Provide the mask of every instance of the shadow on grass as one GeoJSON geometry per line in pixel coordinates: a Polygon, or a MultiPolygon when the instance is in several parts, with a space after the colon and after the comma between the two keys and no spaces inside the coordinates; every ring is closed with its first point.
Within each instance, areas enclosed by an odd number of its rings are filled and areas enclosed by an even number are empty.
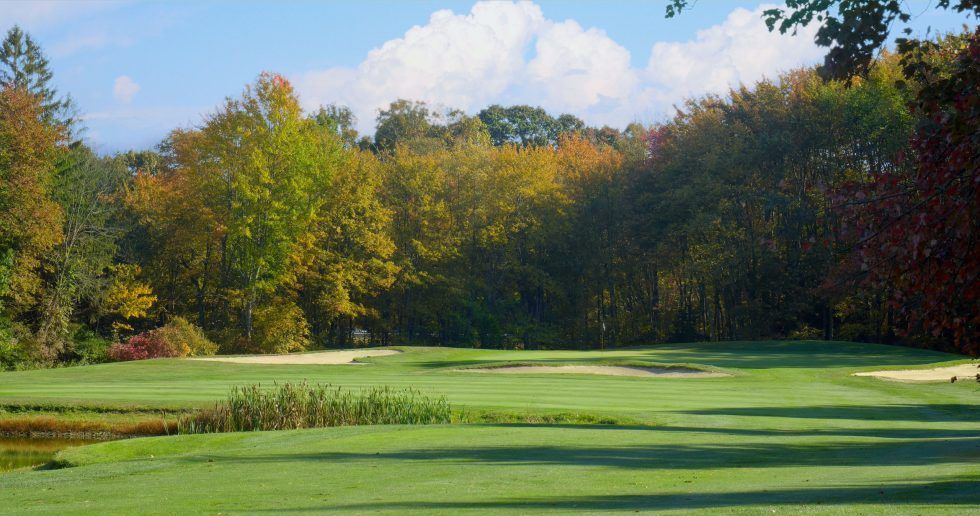
{"type": "Polygon", "coordinates": [[[654,349],[661,352],[664,359],[702,363],[722,367],[753,369],[784,368],[837,368],[915,365],[948,361],[967,357],[943,353],[893,346],[839,342],[815,342],[774,341],[770,342],[735,342],[713,343],[675,344],[659,345],[654,349]]]}
{"type": "Polygon", "coordinates": [[[817,419],[833,419],[875,421],[968,422],[980,422],[980,404],[924,404],[922,405],[890,405],[882,406],[844,405],[789,407],[740,407],[705,409],[685,411],[686,414],[766,417],[817,419]]]}
{"type": "MultiPolygon", "coordinates": [[[[965,358],[958,355],[894,346],[840,342],[800,341],[775,341],[753,342],[740,342],[663,344],[647,347],[632,347],[607,350],[622,352],[622,356],[610,357],[599,350],[582,350],[579,357],[550,358],[537,356],[529,359],[541,363],[570,363],[575,362],[598,363],[604,360],[632,360],[682,364],[702,364],[725,368],[762,369],[777,368],[845,368],[899,366],[906,365],[911,367],[965,358]]],[[[425,369],[449,369],[482,365],[522,359],[520,353],[497,360],[429,360],[411,361],[412,365],[425,369]]]]}
{"type": "Polygon", "coordinates": [[[437,510],[501,510],[522,512],[535,510],[598,511],[628,510],[639,511],[690,509],[704,509],[760,505],[825,505],[848,504],[866,505],[877,504],[938,504],[958,506],[957,510],[980,504],[980,491],[976,490],[980,477],[966,479],[921,481],[857,486],[723,492],[649,494],[645,495],[564,496],[533,498],[503,498],[494,500],[454,501],[400,501],[318,506],[314,507],[277,508],[276,512],[317,511],[372,511],[391,510],[421,512],[437,510]]]}
{"type": "Polygon", "coordinates": [[[916,428],[902,429],[880,428],[840,428],[818,429],[750,429],[723,427],[704,427],[664,425],[643,425],[639,424],[621,425],[546,423],[503,423],[499,424],[487,424],[481,426],[539,427],[590,430],[598,431],[603,430],[613,432],[626,430],[638,431],[721,434],[735,436],[786,437],[863,437],[885,439],[953,439],[978,437],[980,433],[976,430],[953,430],[933,428],[916,428]]]}
{"type": "Polygon", "coordinates": [[[188,462],[261,463],[318,462],[330,463],[390,461],[394,463],[414,461],[484,467],[495,465],[537,465],[634,469],[704,469],[809,466],[882,466],[939,465],[952,462],[961,462],[980,447],[980,437],[951,439],[894,440],[879,442],[841,442],[794,444],[730,443],[711,445],[678,444],[582,447],[576,446],[483,446],[405,450],[369,453],[341,452],[266,454],[243,456],[193,455],[181,459],[188,462]]]}
{"type": "Polygon", "coordinates": [[[951,430],[930,428],[916,429],[813,429],[799,430],[777,429],[751,429],[704,427],[659,426],[646,428],[660,431],[688,433],[686,432],[700,433],[723,434],[737,436],[792,437],[832,437],[836,436],[876,438],[885,439],[951,439],[977,437],[980,433],[976,430],[951,430]]]}

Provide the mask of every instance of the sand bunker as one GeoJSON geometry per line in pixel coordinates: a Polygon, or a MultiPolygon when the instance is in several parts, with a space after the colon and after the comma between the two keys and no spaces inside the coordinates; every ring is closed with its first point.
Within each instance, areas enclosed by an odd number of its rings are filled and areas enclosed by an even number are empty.
{"type": "Polygon", "coordinates": [[[380,349],[367,349],[363,350],[349,350],[329,351],[310,353],[224,357],[217,356],[211,357],[199,357],[191,360],[199,360],[246,364],[307,365],[329,365],[356,364],[354,360],[360,358],[393,355],[401,352],[396,350],[380,349]]]}
{"type": "Polygon", "coordinates": [[[955,376],[959,380],[975,379],[977,374],[980,374],[980,369],[977,364],[962,364],[960,365],[929,369],[879,371],[854,373],[855,376],[868,376],[892,380],[914,382],[923,381],[948,381],[955,376]]]}
{"type": "Polygon", "coordinates": [[[664,368],[648,367],[614,366],[563,365],[565,366],[513,366],[486,368],[480,368],[458,369],[457,371],[466,372],[506,374],[536,374],[540,373],[553,374],[587,374],[642,377],[702,378],[722,377],[730,375],[723,373],[703,371],[686,368],[664,368]]]}

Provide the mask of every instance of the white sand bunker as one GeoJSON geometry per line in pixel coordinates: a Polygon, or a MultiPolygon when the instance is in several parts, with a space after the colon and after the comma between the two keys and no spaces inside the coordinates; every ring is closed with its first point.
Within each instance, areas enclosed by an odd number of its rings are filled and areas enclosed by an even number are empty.
{"type": "Polygon", "coordinates": [[[400,353],[401,351],[385,349],[367,349],[363,350],[346,350],[291,354],[223,357],[218,356],[193,358],[192,360],[199,360],[246,364],[306,365],[329,365],[356,364],[355,359],[367,357],[386,356],[400,353]]]}
{"type": "Polygon", "coordinates": [[[708,378],[730,376],[724,373],[704,371],[687,368],[637,367],[631,366],[563,365],[561,366],[513,366],[482,368],[457,369],[456,371],[466,372],[508,374],[536,374],[540,373],[553,374],[587,374],[621,376],[648,377],[693,378],[708,378]]]}
{"type": "Polygon", "coordinates": [[[977,364],[962,364],[953,366],[929,369],[880,371],[854,373],[855,376],[868,376],[890,380],[914,382],[937,381],[950,381],[953,376],[960,380],[975,379],[980,372],[977,364]]]}

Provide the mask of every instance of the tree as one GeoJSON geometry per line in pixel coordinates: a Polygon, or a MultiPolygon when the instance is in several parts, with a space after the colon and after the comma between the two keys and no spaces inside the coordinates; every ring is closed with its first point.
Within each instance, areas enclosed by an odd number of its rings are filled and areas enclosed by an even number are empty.
{"type": "Polygon", "coordinates": [[[40,103],[44,121],[50,124],[60,124],[70,128],[73,124],[72,115],[73,104],[70,97],[61,98],[51,83],[53,75],[49,68],[49,63],[39,46],[31,36],[15,25],[8,32],[0,47],[0,86],[6,87],[21,88],[32,94],[40,97],[40,103]]]}
{"type": "Polygon", "coordinates": [[[341,139],[346,149],[356,148],[358,132],[354,127],[356,123],[356,117],[348,107],[331,104],[326,106],[320,106],[318,110],[312,114],[310,116],[317,125],[337,135],[341,139]]]}
{"type": "Polygon", "coordinates": [[[104,274],[111,264],[116,252],[116,241],[122,232],[112,224],[116,207],[112,199],[122,187],[124,173],[110,160],[99,159],[84,147],[76,147],[64,155],[59,166],[52,194],[63,212],[63,240],[44,258],[49,273],[46,278],[38,335],[38,339],[52,349],[60,351],[65,347],[69,338],[69,321],[82,300],[95,300],[103,288],[104,274]]]}
{"type": "Polygon", "coordinates": [[[356,322],[376,322],[381,316],[374,302],[376,296],[392,287],[398,268],[391,260],[395,247],[391,237],[391,210],[381,204],[382,165],[370,152],[355,151],[346,156],[342,166],[338,167],[329,187],[324,193],[326,201],[313,226],[311,238],[314,243],[309,262],[297,276],[301,302],[314,333],[322,336],[324,341],[337,345],[349,345],[356,322]]]}
{"type": "Polygon", "coordinates": [[[980,295],[980,140],[980,29],[968,37],[947,39],[941,46],[927,50],[947,57],[936,62],[935,55],[920,55],[909,71],[919,84],[914,107],[921,120],[912,142],[911,165],[876,175],[866,182],[854,182],[840,192],[839,203],[849,223],[846,229],[855,250],[847,272],[858,275],[867,286],[890,292],[889,303],[903,323],[903,334],[951,341],[961,352],[980,355],[980,314],[977,309],[980,295]]]}
{"type": "Polygon", "coordinates": [[[112,334],[118,338],[120,333],[134,330],[126,321],[146,317],[157,298],[149,285],[139,279],[142,270],[138,265],[128,264],[109,265],[109,275],[111,279],[100,293],[98,304],[100,317],[117,319],[112,322],[112,334]]]}
{"type": "MultiPolygon", "coordinates": [[[[820,25],[815,37],[816,44],[829,48],[822,71],[826,78],[846,78],[866,73],[870,68],[877,54],[887,39],[894,21],[907,22],[916,14],[908,3],[897,0],[786,0],[786,8],[771,8],[764,11],[763,16],[770,31],[777,29],[783,34],[806,26],[816,20],[820,25]]],[[[937,0],[935,7],[980,15],[980,3],[976,0],[937,0]]],[[[671,0],[666,9],[667,18],[674,17],[689,6],[691,0],[671,0]]],[[[903,47],[908,41],[901,37],[897,42],[903,47]]],[[[906,29],[905,33],[910,34],[912,29],[906,29]]]]}
{"type": "Polygon", "coordinates": [[[215,171],[205,154],[205,138],[201,131],[176,130],[172,132],[160,147],[161,155],[145,160],[152,166],[143,166],[121,155],[134,177],[122,197],[122,202],[135,227],[123,240],[124,254],[129,260],[142,264],[145,276],[150,280],[161,302],[156,306],[166,314],[195,314],[198,326],[209,327],[210,323],[228,323],[224,320],[209,320],[217,315],[214,308],[220,298],[222,250],[228,224],[228,209],[227,180],[215,171]]]}
{"type": "Polygon", "coordinates": [[[21,313],[33,306],[42,287],[41,268],[43,259],[52,249],[63,241],[62,223],[65,218],[62,209],[52,197],[55,178],[55,164],[62,141],[62,131],[43,123],[41,107],[37,98],[23,89],[7,86],[0,89],[0,258],[4,264],[0,288],[4,301],[2,308],[15,314],[21,313]]]}
{"type": "Polygon", "coordinates": [[[337,139],[325,140],[312,120],[303,116],[292,86],[279,75],[262,74],[253,86],[248,87],[240,99],[229,99],[218,113],[209,118],[201,132],[203,151],[195,165],[205,169],[205,173],[223,181],[222,189],[211,192],[224,202],[228,224],[222,243],[222,258],[226,266],[229,292],[241,314],[241,328],[247,341],[252,340],[256,307],[278,288],[288,276],[297,257],[308,250],[310,227],[325,202],[324,192],[336,167],[341,148],[337,139]]]}
{"type": "Polygon", "coordinates": [[[379,150],[388,151],[394,150],[398,144],[424,144],[425,140],[433,137],[432,130],[437,118],[437,114],[432,112],[424,102],[400,99],[391,103],[388,109],[379,111],[375,136],[375,145],[379,150]]]}
{"type": "Polygon", "coordinates": [[[532,146],[557,145],[561,135],[579,131],[584,128],[584,122],[571,114],[562,114],[557,119],[552,117],[542,108],[523,105],[505,107],[498,105],[492,105],[479,112],[478,116],[486,125],[492,141],[494,145],[499,146],[506,144],[518,144],[522,146],[532,146]]]}

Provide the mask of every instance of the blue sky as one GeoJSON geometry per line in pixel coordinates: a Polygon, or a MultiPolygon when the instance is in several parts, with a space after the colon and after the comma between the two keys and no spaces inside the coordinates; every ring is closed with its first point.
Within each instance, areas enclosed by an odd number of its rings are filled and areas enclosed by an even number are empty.
{"type": "MultiPolygon", "coordinates": [[[[173,128],[197,125],[225,96],[236,95],[262,71],[280,72],[294,82],[306,109],[331,101],[351,106],[363,132],[371,133],[376,109],[399,97],[422,99],[434,104],[474,112],[491,103],[528,103],[581,116],[589,123],[622,126],[632,121],[648,123],[662,119],[687,96],[726,92],[727,87],[773,76],[787,69],[818,61],[824,51],[812,45],[812,32],[792,37],[769,34],[759,18],[759,2],[702,0],[677,19],[664,20],[664,1],[630,1],[443,2],[419,1],[304,2],[221,2],[11,1],[0,3],[0,29],[19,23],[41,43],[52,62],[57,88],[73,96],[85,120],[87,140],[101,153],[154,146],[173,128]]],[[[932,9],[927,1],[909,1],[917,16],[911,24],[916,33],[956,30],[964,23],[975,24],[961,15],[932,9]]]]}

